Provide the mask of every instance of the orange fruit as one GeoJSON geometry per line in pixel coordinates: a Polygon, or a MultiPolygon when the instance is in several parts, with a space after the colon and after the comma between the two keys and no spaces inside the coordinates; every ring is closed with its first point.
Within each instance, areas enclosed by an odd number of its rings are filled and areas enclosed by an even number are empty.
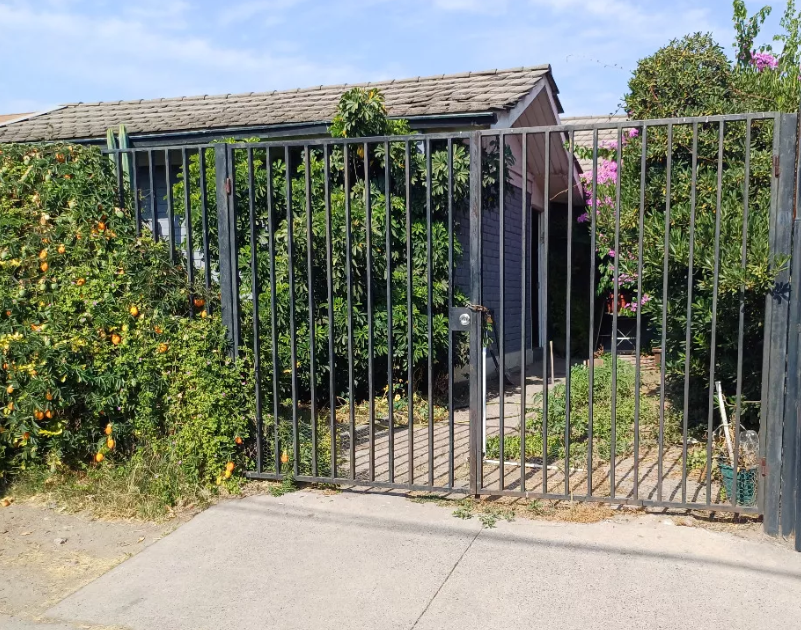
{"type": "Polygon", "coordinates": [[[162,333],[162,329],[160,326],[156,326],[155,325],[154,330],[156,333],[156,334],[160,334],[162,333]]]}
{"type": "Polygon", "coordinates": [[[14,409],[14,405],[13,401],[12,401],[8,403],[7,408],[10,410],[8,411],[13,411],[14,409]]]}
{"type": "Polygon", "coordinates": [[[41,421],[44,417],[44,412],[40,410],[36,410],[34,414],[35,419],[39,421],[41,421]]]}
{"type": "Polygon", "coordinates": [[[103,461],[104,460],[104,456],[101,452],[96,453],[96,454],[94,458],[97,463],[99,463],[103,461]]]}
{"type": "Polygon", "coordinates": [[[97,230],[101,232],[106,230],[106,225],[103,221],[99,221],[97,225],[97,230]]]}
{"type": "Polygon", "coordinates": [[[235,464],[234,463],[229,461],[226,465],[226,471],[230,472],[234,470],[235,466],[235,464]]]}
{"type": "Polygon", "coordinates": [[[113,449],[115,446],[115,441],[113,438],[109,437],[107,440],[106,444],[109,449],[113,449]]]}
{"type": "Polygon", "coordinates": [[[139,310],[137,306],[134,305],[130,307],[129,312],[132,317],[137,317],[139,314],[139,310]]]}
{"type": "Polygon", "coordinates": [[[197,308],[201,308],[205,305],[205,301],[203,298],[199,297],[195,297],[193,301],[195,307],[197,308]]]}
{"type": "Polygon", "coordinates": [[[45,417],[49,418],[47,419],[52,419],[52,418],[54,414],[52,410],[51,409],[47,409],[49,410],[45,411],[45,417]]]}
{"type": "Polygon", "coordinates": [[[76,285],[78,286],[82,286],[85,284],[86,280],[83,278],[78,278],[76,281],[76,285]]]}
{"type": "Polygon", "coordinates": [[[235,442],[237,445],[241,445],[243,442],[242,438],[238,436],[235,438],[235,442]]]}
{"type": "Polygon", "coordinates": [[[7,498],[3,498],[1,503],[3,507],[8,507],[10,506],[12,502],[11,499],[7,498]]]}
{"type": "Polygon", "coordinates": [[[82,236],[80,232],[76,233],[76,238],[77,240],[81,240],[82,238],[82,236]]]}
{"type": "Polygon", "coordinates": [[[52,401],[53,399],[53,395],[52,393],[48,391],[46,394],[46,398],[48,401],[52,401]]]}
{"type": "Polygon", "coordinates": [[[225,479],[229,479],[232,475],[232,471],[226,470],[225,474],[224,472],[224,477],[225,479]]]}
{"type": "Polygon", "coordinates": [[[113,428],[111,423],[110,423],[105,427],[104,432],[107,436],[110,436],[112,434],[113,428]]]}
{"type": "Polygon", "coordinates": [[[282,453],[281,458],[281,463],[282,463],[286,464],[289,460],[288,454],[286,450],[285,449],[282,453]]]}
{"type": "Polygon", "coordinates": [[[6,390],[9,395],[13,393],[14,389],[15,388],[11,385],[9,385],[6,390]]]}
{"type": "Polygon", "coordinates": [[[161,343],[158,348],[159,353],[163,353],[167,352],[168,348],[168,344],[166,343],[161,343]]]}
{"type": "Polygon", "coordinates": [[[30,433],[28,432],[24,432],[22,438],[27,441],[28,440],[30,439],[30,433]]]}
{"type": "Polygon", "coordinates": [[[42,249],[39,254],[39,259],[41,260],[45,260],[47,257],[48,253],[47,249],[42,249]]]}
{"type": "Polygon", "coordinates": [[[41,271],[46,273],[49,268],[49,264],[46,262],[42,262],[40,266],[41,271]]]}
{"type": "Polygon", "coordinates": [[[64,163],[65,161],[65,156],[61,153],[57,153],[55,157],[56,157],[56,161],[60,163],[64,163]]]}
{"type": "Polygon", "coordinates": [[[204,319],[207,317],[207,313],[206,310],[204,310],[200,312],[200,316],[203,320],[204,319]]]}
{"type": "Polygon", "coordinates": [[[115,333],[111,335],[111,339],[113,345],[119,345],[122,339],[121,338],[119,334],[115,333]]]}
{"type": "Polygon", "coordinates": [[[66,250],[65,244],[64,246],[63,244],[59,246],[57,251],[58,251],[59,254],[64,254],[66,250]]]}

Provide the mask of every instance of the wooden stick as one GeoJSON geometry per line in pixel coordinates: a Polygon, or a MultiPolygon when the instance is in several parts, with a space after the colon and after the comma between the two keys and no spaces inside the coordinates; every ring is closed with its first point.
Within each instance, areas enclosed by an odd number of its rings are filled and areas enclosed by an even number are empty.
{"type": "Polygon", "coordinates": [[[730,433],[730,430],[727,415],[725,408],[725,404],[720,381],[716,381],[716,386],[724,431],[725,439],[732,466],[736,471],[738,463],[735,459],[730,433]]]}

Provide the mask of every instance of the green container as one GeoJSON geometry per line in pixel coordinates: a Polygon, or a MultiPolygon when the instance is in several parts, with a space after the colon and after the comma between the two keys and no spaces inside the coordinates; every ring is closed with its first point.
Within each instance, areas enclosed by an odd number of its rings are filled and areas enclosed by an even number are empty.
{"type": "MultiPolygon", "coordinates": [[[[737,478],[736,505],[744,506],[752,506],[756,504],[757,488],[757,467],[751,467],[738,469],[737,478]]],[[[718,458],[718,466],[720,470],[727,498],[731,499],[734,494],[733,488],[734,472],[733,467],[722,460],[718,458]]]]}

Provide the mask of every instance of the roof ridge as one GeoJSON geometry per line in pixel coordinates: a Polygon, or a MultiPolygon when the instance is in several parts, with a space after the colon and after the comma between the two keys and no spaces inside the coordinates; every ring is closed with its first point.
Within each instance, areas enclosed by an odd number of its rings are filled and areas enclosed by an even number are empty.
{"type": "Polygon", "coordinates": [[[113,100],[88,102],[83,101],[64,103],[59,107],[91,106],[124,105],[164,102],[174,102],[188,99],[201,100],[256,97],[261,96],[281,94],[287,94],[344,88],[386,85],[427,81],[468,78],[479,76],[496,75],[537,71],[551,71],[550,63],[538,65],[501,69],[495,69],[431,75],[360,82],[333,84],[323,84],[279,90],[269,90],[254,92],[215,94],[200,94],[169,97],[159,97],[148,99],[113,100]]]}

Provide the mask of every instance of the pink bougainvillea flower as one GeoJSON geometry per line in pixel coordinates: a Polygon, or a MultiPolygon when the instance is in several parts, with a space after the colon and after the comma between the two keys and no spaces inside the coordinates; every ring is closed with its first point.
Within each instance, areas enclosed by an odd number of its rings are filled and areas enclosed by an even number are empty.
{"type": "Polygon", "coordinates": [[[639,136],[639,130],[635,128],[633,128],[629,130],[628,135],[630,138],[634,138],[639,136]]]}
{"type": "Polygon", "coordinates": [[[761,72],[767,69],[776,69],[778,66],[778,59],[773,55],[766,52],[758,52],[754,51],[751,55],[751,64],[756,67],[759,72],[761,72]]]}

